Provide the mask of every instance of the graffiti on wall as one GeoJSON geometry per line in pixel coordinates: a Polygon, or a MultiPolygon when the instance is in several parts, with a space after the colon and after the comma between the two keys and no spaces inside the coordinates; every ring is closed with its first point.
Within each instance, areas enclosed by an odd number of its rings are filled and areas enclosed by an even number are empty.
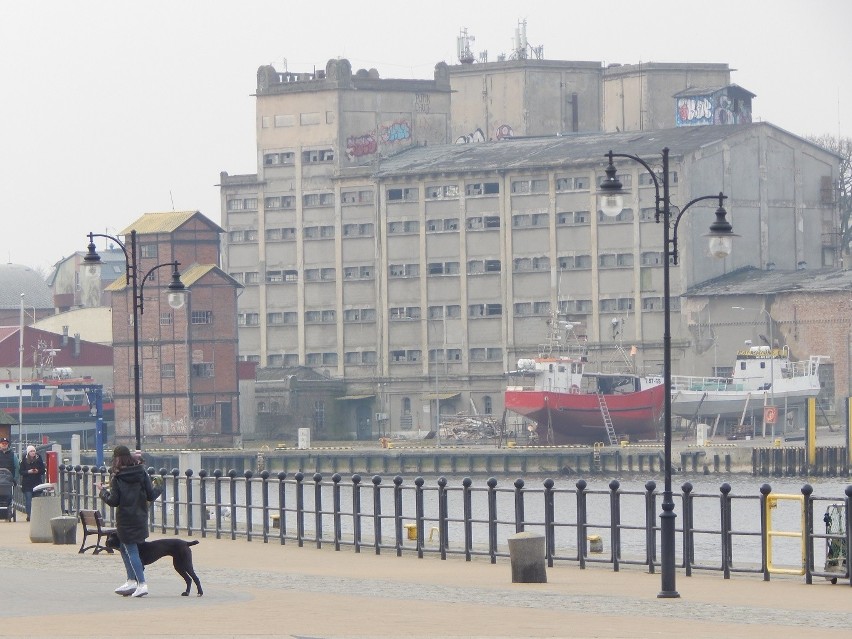
{"type": "Polygon", "coordinates": [[[384,143],[393,143],[411,139],[411,128],[410,123],[404,120],[398,120],[386,126],[382,126],[380,131],[381,139],[384,143]]]}
{"type": "Polygon", "coordinates": [[[470,133],[457,137],[455,141],[456,144],[466,144],[485,141],[485,135],[481,129],[477,128],[477,129],[470,133]]]}
{"type": "Polygon", "coordinates": [[[751,115],[750,100],[734,99],[724,93],[717,93],[712,95],[677,98],[676,109],[676,126],[720,125],[746,123],[751,122],[751,115]]]}
{"type": "Polygon", "coordinates": [[[513,128],[509,124],[504,124],[499,126],[495,130],[495,139],[500,140],[507,138],[510,138],[514,136],[513,128]]]}
{"type": "Polygon", "coordinates": [[[377,144],[375,136],[373,132],[369,132],[364,134],[356,136],[348,136],[346,143],[346,153],[350,160],[354,158],[368,155],[375,154],[377,150],[377,144]]]}
{"type": "MultiPolygon", "coordinates": [[[[455,141],[456,144],[467,144],[486,141],[486,137],[481,128],[478,128],[471,132],[457,137],[455,141]]],[[[513,137],[514,133],[512,126],[507,124],[498,125],[494,130],[494,136],[492,139],[500,140],[513,137]]]]}

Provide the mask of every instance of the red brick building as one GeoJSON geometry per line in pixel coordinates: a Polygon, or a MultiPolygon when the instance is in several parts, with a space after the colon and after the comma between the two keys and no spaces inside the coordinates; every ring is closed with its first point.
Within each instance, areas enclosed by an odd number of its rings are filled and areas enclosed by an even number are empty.
{"type": "MultiPolygon", "coordinates": [[[[136,230],[137,257],[142,310],[139,320],[141,383],[142,445],[191,443],[232,446],[240,437],[237,362],[237,291],[241,286],[218,267],[221,228],[198,212],[146,213],[122,232],[129,244],[131,231],[136,230]],[[172,270],[169,266],[157,269],[146,278],[152,267],[179,261],[180,278],[190,292],[187,303],[181,310],[169,307],[166,289],[171,280],[172,270]]],[[[116,440],[123,443],[134,443],[133,304],[131,288],[123,275],[106,289],[111,293],[115,371],[114,377],[116,440]]]]}

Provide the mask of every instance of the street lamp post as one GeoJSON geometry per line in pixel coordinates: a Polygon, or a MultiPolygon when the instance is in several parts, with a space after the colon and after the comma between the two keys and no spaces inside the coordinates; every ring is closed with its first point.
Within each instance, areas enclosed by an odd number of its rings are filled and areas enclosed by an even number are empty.
{"type": "Polygon", "coordinates": [[[613,158],[625,158],[636,162],[643,166],[651,176],[655,187],[655,221],[663,223],[664,252],[663,267],[664,329],[663,336],[664,372],[664,486],[661,519],[661,590],[658,594],[658,598],[678,598],[679,594],[676,589],[675,576],[675,518],[672,488],[672,408],[671,403],[670,264],[678,262],[677,235],[678,225],[684,213],[694,204],[700,201],[718,199],[716,218],[706,235],[710,241],[710,252],[714,257],[723,258],[730,254],[734,235],[722,204],[726,196],[722,193],[695,198],[678,211],[673,224],[671,223],[672,207],[670,199],[669,148],[663,148],[662,153],[662,178],[639,156],[609,152],[606,156],[609,160],[604,180],[600,183],[601,211],[607,216],[617,216],[623,208],[623,198],[626,193],[616,175],[613,158]]]}
{"type": "Polygon", "coordinates": [[[90,278],[99,278],[101,259],[96,250],[94,238],[99,237],[111,240],[121,248],[125,256],[126,274],[126,283],[131,286],[133,314],[133,357],[134,403],[134,429],[136,450],[141,451],[141,373],[139,361],[139,318],[144,312],[144,301],[143,294],[145,282],[152,273],[160,268],[173,267],[172,280],[168,286],[168,304],[175,309],[180,309],[185,305],[187,291],[180,278],[178,267],[181,263],[176,261],[159,264],[148,270],[140,281],[138,275],[137,248],[137,232],[131,229],[129,247],[116,237],[106,234],[89,233],[88,251],[83,260],[90,278]]]}

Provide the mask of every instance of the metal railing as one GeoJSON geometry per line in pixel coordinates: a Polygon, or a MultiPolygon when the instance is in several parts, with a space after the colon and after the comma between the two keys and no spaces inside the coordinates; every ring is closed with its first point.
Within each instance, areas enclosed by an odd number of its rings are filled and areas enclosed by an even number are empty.
{"type": "MultiPolygon", "coordinates": [[[[183,471],[148,468],[148,473],[163,477],[163,492],[149,512],[151,530],[167,533],[297,544],[333,545],[335,551],[349,545],[356,551],[413,553],[421,558],[428,554],[489,558],[492,563],[509,556],[507,538],[518,531],[540,532],[544,536],[547,566],[570,561],[584,568],[591,563],[610,564],[615,572],[623,565],[642,565],[652,574],[659,568],[659,495],[655,481],[644,483],[644,490],[625,490],[616,479],[603,488],[593,488],[582,478],[572,487],[561,487],[551,478],[531,487],[521,478],[501,487],[494,477],[477,486],[469,477],[454,486],[443,476],[430,485],[422,476],[408,481],[398,474],[389,482],[378,474],[366,479],[356,474],[351,477],[277,473],[183,471]],[[594,552],[588,543],[591,535],[610,538],[602,552],[594,552]]],[[[733,494],[730,484],[722,483],[718,493],[696,493],[687,481],[675,497],[678,502],[677,564],[689,577],[695,570],[720,571],[726,580],[734,573],[758,573],[768,582],[773,571],[768,556],[778,565],[784,564],[783,553],[772,553],[768,511],[772,488],[764,483],[756,495],[733,494]]],[[[840,572],[819,569],[816,556],[822,543],[852,547],[850,516],[852,485],[847,486],[843,496],[816,496],[808,483],[802,487],[804,517],[795,514],[791,519],[805,522],[798,534],[804,541],[805,561],[793,551],[786,561],[793,567],[800,566],[808,584],[815,577],[852,580],[847,563],[840,572]],[[814,509],[827,503],[843,505],[845,526],[841,534],[814,531],[814,509]]],[[[58,490],[63,512],[75,513],[82,509],[99,509],[108,523],[114,523],[114,512],[97,498],[96,485],[107,478],[104,468],[61,466],[58,490]]]]}

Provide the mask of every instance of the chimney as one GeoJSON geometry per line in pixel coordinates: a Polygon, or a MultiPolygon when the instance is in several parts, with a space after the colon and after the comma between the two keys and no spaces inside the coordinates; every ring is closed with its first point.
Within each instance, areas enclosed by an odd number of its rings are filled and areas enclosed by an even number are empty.
{"type": "Polygon", "coordinates": [[[62,347],[66,347],[68,343],[68,339],[69,327],[68,325],[64,325],[62,328],[62,336],[61,345],[62,347]]]}
{"type": "Polygon", "coordinates": [[[80,333],[75,333],[74,337],[73,356],[79,359],[81,350],[80,337],[80,333]]]}

